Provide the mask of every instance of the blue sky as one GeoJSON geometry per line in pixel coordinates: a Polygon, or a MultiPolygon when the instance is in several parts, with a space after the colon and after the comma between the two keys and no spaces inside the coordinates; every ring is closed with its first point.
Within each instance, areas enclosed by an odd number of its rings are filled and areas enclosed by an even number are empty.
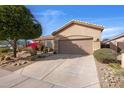
{"type": "Polygon", "coordinates": [[[29,5],[25,6],[31,11],[34,16],[41,24],[43,28],[43,35],[49,35],[54,31],[60,27],[62,26],[69,21],[74,19],[77,20],[84,21],[97,24],[99,25],[103,25],[105,28],[103,32],[102,33],[102,38],[110,38],[114,36],[119,34],[124,33],[124,6],[90,6],[92,5],[87,6],[83,5],[71,6],[72,5],[67,6],[63,6],[57,5],[59,6],[53,5],[29,5]]]}

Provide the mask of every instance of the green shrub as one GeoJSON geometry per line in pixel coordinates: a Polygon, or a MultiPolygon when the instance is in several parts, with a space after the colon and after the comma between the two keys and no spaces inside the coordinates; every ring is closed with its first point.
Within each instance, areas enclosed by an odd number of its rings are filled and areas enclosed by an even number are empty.
{"type": "Polygon", "coordinates": [[[121,69],[117,70],[116,74],[123,76],[124,76],[124,69],[121,69]]]}
{"type": "Polygon", "coordinates": [[[95,58],[99,61],[103,63],[117,63],[118,62],[117,59],[117,54],[114,50],[107,48],[101,48],[103,49],[99,49],[95,51],[93,55],[94,55],[95,58]]]}
{"type": "Polygon", "coordinates": [[[48,47],[44,47],[43,51],[44,53],[48,53],[48,47]]]}
{"type": "Polygon", "coordinates": [[[124,53],[124,49],[123,49],[119,52],[124,53]]]}
{"type": "Polygon", "coordinates": [[[10,51],[10,49],[8,48],[0,48],[0,53],[6,53],[10,51]]]}
{"type": "Polygon", "coordinates": [[[38,45],[38,49],[39,51],[43,51],[44,47],[43,45],[38,45]]]}

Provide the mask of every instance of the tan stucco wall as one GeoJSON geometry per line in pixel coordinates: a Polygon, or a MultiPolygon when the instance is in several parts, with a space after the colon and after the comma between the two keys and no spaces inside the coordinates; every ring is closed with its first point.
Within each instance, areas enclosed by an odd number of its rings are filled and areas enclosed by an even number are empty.
{"type": "Polygon", "coordinates": [[[110,48],[116,51],[117,51],[117,43],[120,42],[124,42],[124,37],[120,37],[120,38],[115,39],[108,42],[109,45],[110,43],[110,48]]]}
{"type": "Polygon", "coordinates": [[[97,29],[87,27],[75,24],[73,25],[72,25],[69,27],[68,27],[59,33],[60,34],[54,35],[59,38],[60,37],[66,37],[70,39],[71,38],[72,38],[72,37],[69,37],[70,36],[74,36],[73,39],[75,38],[79,37],[77,38],[82,38],[81,35],[85,37],[83,38],[87,38],[84,36],[88,36],[93,37],[93,50],[96,50],[100,48],[100,41],[97,41],[97,39],[101,40],[101,31],[97,29]],[[75,35],[77,35],[77,37],[75,36],[75,35]]]}
{"type": "Polygon", "coordinates": [[[50,48],[54,49],[54,40],[45,40],[45,46],[46,46],[50,48]]]}

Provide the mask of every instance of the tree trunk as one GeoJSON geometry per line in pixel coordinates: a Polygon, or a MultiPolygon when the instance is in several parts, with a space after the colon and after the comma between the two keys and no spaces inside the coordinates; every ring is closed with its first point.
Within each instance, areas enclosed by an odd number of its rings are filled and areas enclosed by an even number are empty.
{"type": "Polygon", "coordinates": [[[17,48],[17,41],[18,40],[14,39],[13,44],[13,50],[14,56],[16,59],[16,54],[17,50],[16,52],[17,48]]]}
{"type": "Polygon", "coordinates": [[[25,38],[25,47],[27,47],[27,40],[25,38]]]}

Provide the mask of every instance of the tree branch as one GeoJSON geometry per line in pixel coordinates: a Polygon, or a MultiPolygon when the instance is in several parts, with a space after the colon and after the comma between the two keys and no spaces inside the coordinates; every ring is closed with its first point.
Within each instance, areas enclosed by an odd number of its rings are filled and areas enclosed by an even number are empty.
{"type": "Polygon", "coordinates": [[[10,41],[6,39],[7,42],[13,47],[14,47],[13,43],[10,41]]]}

